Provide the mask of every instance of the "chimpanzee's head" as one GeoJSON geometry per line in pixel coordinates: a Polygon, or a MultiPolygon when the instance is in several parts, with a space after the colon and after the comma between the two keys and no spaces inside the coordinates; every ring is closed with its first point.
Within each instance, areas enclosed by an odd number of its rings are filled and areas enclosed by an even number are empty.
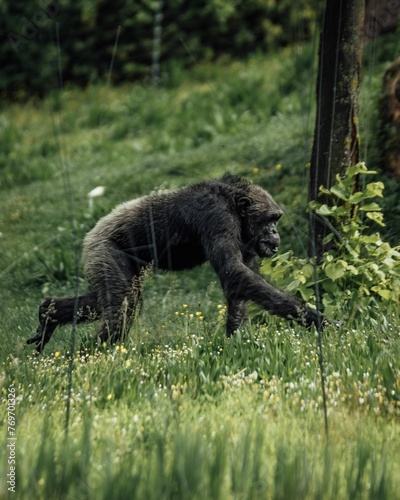
{"type": "Polygon", "coordinates": [[[259,187],[250,185],[248,191],[245,196],[240,197],[237,202],[238,211],[242,221],[242,237],[244,242],[249,249],[253,249],[257,255],[263,258],[268,257],[272,257],[278,250],[280,242],[280,238],[277,227],[278,222],[284,212],[274,200],[271,195],[259,187]]]}

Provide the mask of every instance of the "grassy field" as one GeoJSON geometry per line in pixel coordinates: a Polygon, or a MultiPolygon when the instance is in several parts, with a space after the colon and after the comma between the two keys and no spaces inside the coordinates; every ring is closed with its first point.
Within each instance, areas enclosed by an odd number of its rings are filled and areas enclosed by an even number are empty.
{"type": "MultiPolygon", "coordinates": [[[[146,277],[144,308],[124,345],[93,347],[94,325],[81,326],[74,335],[70,327],[59,329],[41,357],[34,357],[25,342],[36,326],[37,306],[44,295],[64,295],[85,287],[79,262],[80,243],[87,230],[115,204],[162,187],[175,187],[230,171],[246,175],[267,189],[287,208],[281,224],[282,251],[293,249],[298,256],[305,253],[307,237],[306,217],[307,175],[314,117],[313,52],[305,46],[262,58],[256,57],[244,62],[200,66],[186,73],[172,66],[158,90],[146,83],[115,88],[103,86],[56,91],[43,101],[4,106],[0,115],[0,344],[2,405],[1,498],[14,498],[5,474],[10,473],[7,420],[12,407],[6,403],[15,395],[16,433],[15,462],[16,498],[261,499],[400,499],[400,315],[398,307],[377,305],[367,314],[351,314],[339,303],[336,317],[344,322],[338,330],[328,329],[323,337],[329,434],[325,435],[316,333],[255,311],[250,322],[230,341],[224,337],[225,303],[217,281],[209,267],[178,275],[158,274],[146,277]],[[97,186],[105,186],[105,194],[89,206],[87,194],[97,186]]],[[[375,63],[365,75],[361,101],[362,148],[366,157],[375,110],[373,103],[385,62],[375,63]]]]}

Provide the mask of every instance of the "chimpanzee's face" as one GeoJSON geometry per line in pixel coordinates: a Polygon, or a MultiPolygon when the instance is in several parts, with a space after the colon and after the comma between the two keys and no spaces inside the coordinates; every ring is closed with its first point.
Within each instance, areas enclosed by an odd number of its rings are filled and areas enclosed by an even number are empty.
{"type": "Polygon", "coordinates": [[[263,258],[271,257],[278,251],[280,240],[277,224],[283,213],[281,209],[269,194],[256,186],[252,187],[251,197],[245,198],[246,202],[240,200],[242,205],[241,210],[242,222],[244,241],[248,247],[253,249],[257,255],[263,258]]]}
{"type": "Polygon", "coordinates": [[[255,235],[255,250],[257,254],[261,257],[265,258],[272,257],[278,250],[280,242],[280,238],[279,233],[277,228],[277,224],[280,216],[276,216],[271,218],[266,218],[261,227],[260,228],[258,235],[255,235]]]}

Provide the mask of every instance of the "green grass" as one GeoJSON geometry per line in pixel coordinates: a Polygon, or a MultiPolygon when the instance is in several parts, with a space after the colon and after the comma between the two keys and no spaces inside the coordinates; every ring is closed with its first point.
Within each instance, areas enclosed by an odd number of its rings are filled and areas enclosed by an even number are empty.
{"type": "MultiPolygon", "coordinates": [[[[66,88],[41,102],[8,105],[1,110],[0,169],[0,341],[3,440],[6,444],[6,398],[11,385],[17,392],[17,498],[200,498],[231,499],[263,498],[400,499],[400,432],[400,317],[398,309],[378,305],[362,317],[350,313],[351,304],[338,304],[336,319],[353,318],[336,331],[328,328],[324,340],[329,439],[325,437],[316,334],[254,310],[251,321],[231,340],[224,338],[224,303],[218,282],[209,267],[175,275],[161,273],[146,279],[144,308],[123,346],[92,346],[95,324],[77,328],[71,361],[71,326],[57,330],[42,356],[36,358],[25,342],[36,326],[37,305],[44,295],[62,295],[74,292],[74,275],[82,237],[113,205],[160,187],[175,187],[230,171],[248,176],[268,189],[287,209],[281,225],[282,251],[293,248],[297,254],[305,254],[307,173],[314,115],[313,103],[312,53],[305,47],[229,65],[205,65],[166,81],[158,90],[137,84],[116,88],[90,87],[84,91],[66,88]],[[107,189],[89,210],[87,193],[100,184],[107,189]],[[71,394],[69,420],[66,428],[67,396],[71,394]]],[[[375,65],[362,91],[364,138],[372,131],[365,124],[383,65],[375,65]]],[[[0,457],[1,471],[7,471],[7,448],[3,446],[0,457]]],[[[6,484],[2,477],[0,496],[7,498],[6,484]]]]}
{"type": "Polygon", "coordinates": [[[69,432],[65,438],[65,396],[70,366],[66,348],[51,352],[40,358],[14,358],[8,362],[5,387],[14,384],[17,395],[20,497],[55,498],[68,494],[76,498],[123,498],[128,494],[138,498],[196,498],[205,495],[210,498],[397,498],[400,479],[396,471],[399,458],[398,402],[392,393],[398,393],[399,375],[394,367],[398,361],[398,331],[387,335],[385,346],[377,344],[381,336],[366,339],[363,331],[329,332],[325,344],[330,440],[324,436],[315,335],[281,327],[277,322],[248,328],[231,340],[224,339],[219,325],[223,318],[222,308],[196,311],[182,305],[165,317],[161,327],[166,336],[144,329],[145,318],[137,323],[127,344],[110,348],[82,351],[74,357],[74,365],[69,432]]]}

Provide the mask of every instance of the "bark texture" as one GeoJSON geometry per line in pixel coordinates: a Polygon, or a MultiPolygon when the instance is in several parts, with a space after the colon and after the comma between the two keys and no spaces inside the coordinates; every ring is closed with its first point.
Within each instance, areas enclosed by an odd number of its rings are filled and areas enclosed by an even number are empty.
{"type": "MultiPolygon", "coordinates": [[[[330,188],[335,182],[337,175],[343,176],[347,167],[356,164],[359,160],[358,105],[360,71],[364,31],[365,0],[327,0],[319,51],[319,68],[317,84],[317,111],[309,181],[309,200],[317,200],[324,203],[329,201],[318,195],[320,186],[330,188]]],[[[319,259],[324,253],[323,239],[330,231],[323,222],[311,214],[310,223],[309,256],[316,254],[319,259]]]]}

